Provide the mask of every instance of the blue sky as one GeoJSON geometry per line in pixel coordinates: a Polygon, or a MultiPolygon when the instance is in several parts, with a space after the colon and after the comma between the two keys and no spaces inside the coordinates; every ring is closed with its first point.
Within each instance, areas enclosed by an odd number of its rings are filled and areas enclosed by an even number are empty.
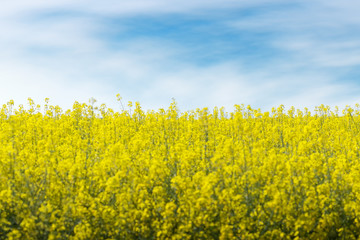
{"type": "Polygon", "coordinates": [[[144,109],[167,108],[174,97],[182,111],[204,107],[225,106],[230,112],[235,104],[244,104],[267,111],[282,104],[299,108],[307,107],[311,109],[320,104],[342,107],[360,102],[360,15],[360,3],[348,0],[338,1],[312,0],[293,1],[277,0],[191,0],[170,0],[96,1],[90,0],[35,1],[14,0],[3,4],[0,10],[0,58],[1,104],[13,98],[16,104],[26,104],[28,96],[38,103],[44,103],[44,98],[49,97],[52,104],[70,109],[74,101],[87,102],[92,97],[112,108],[119,109],[115,95],[120,92],[124,101],[139,101],[144,109]]]}

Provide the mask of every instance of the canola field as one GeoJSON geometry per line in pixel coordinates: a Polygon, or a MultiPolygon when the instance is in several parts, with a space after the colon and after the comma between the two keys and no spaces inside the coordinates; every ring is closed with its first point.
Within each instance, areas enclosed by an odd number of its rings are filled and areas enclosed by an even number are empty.
{"type": "Polygon", "coordinates": [[[130,101],[128,110],[115,111],[103,105],[95,107],[93,103],[85,104],[75,102],[72,109],[64,111],[57,106],[48,105],[48,98],[43,106],[38,106],[29,98],[29,107],[17,106],[11,100],[2,107],[0,114],[0,239],[359,239],[360,233],[360,117],[359,104],[353,109],[349,107],[339,111],[322,105],[311,112],[307,110],[286,110],[281,106],[269,112],[262,112],[243,105],[235,105],[233,112],[226,112],[223,108],[199,109],[180,113],[174,101],[167,109],[143,111],[139,103],[133,105],[130,101]]]}

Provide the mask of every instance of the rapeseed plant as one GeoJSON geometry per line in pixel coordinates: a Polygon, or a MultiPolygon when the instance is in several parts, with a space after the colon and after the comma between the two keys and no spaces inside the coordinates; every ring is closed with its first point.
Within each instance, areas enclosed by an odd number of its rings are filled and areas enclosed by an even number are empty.
{"type": "Polygon", "coordinates": [[[359,105],[354,109],[346,107],[340,115],[338,107],[333,112],[328,106],[320,105],[312,114],[307,108],[303,111],[291,108],[286,112],[283,105],[264,113],[249,106],[235,105],[234,112],[227,113],[224,108],[198,109],[181,113],[173,100],[168,109],[144,112],[139,103],[128,102],[129,110],[125,110],[121,102],[121,95],[116,95],[123,111],[118,112],[103,105],[95,106],[96,100],[92,99],[89,104],[75,102],[73,108],[64,112],[59,106],[49,105],[49,99],[45,99],[44,111],[30,98],[28,111],[21,104],[17,109],[11,99],[0,111],[0,239],[337,239],[358,239],[360,235],[360,179],[359,146],[360,116],[359,105]]]}

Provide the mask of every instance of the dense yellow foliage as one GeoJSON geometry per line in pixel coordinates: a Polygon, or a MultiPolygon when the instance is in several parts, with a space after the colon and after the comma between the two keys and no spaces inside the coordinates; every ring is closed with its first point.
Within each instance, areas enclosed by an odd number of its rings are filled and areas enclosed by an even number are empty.
{"type": "Polygon", "coordinates": [[[73,109],[63,112],[59,107],[48,105],[47,99],[43,110],[29,98],[30,109],[26,109],[22,106],[15,108],[12,100],[2,107],[0,115],[0,239],[332,239],[336,238],[358,239],[360,235],[360,170],[359,143],[360,113],[358,109],[346,108],[341,114],[324,106],[317,107],[314,113],[292,109],[285,111],[283,106],[266,113],[236,105],[233,112],[227,113],[222,109],[201,109],[180,113],[174,101],[168,109],[144,112],[138,103],[130,110],[116,112],[103,105],[96,108],[91,104],[74,103],[73,109]]]}

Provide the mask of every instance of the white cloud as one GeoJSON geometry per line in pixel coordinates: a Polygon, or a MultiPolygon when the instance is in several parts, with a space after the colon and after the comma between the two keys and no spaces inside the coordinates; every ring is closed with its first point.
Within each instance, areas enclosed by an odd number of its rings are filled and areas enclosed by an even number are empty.
{"type": "Polygon", "coordinates": [[[355,35],[353,40],[341,35],[344,26],[350,24],[360,24],[360,20],[355,13],[360,5],[353,6],[347,1],[342,5],[320,1],[307,2],[304,8],[294,8],[282,11],[266,11],[266,7],[276,2],[287,1],[236,1],[232,0],[216,1],[199,0],[195,1],[132,1],[124,4],[114,0],[107,4],[97,1],[34,1],[28,2],[16,0],[4,4],[0,10],[0,28],[3,34],[0,34],[0,83],[3,89],[0,99],[2,104],[11,99],[15,99],[16,103],[26,103],[26,98],[31,97],[41,103],[45,97],[50,97],[52,103],[69,108],[75,100],[86,102],[92,96],[100,103],[105,102],[111,107],[116,107],[115,94],[120,92],[125,101],[130,100],[140,101],[144,108],[158,108],[167,106],[174,96],[183,110],[199,107],[225,106],[227,110],[232,110],[234,104],[250,104],[265,110],[281,104],[294,105],[298,107],[340,103],[357,101],[351,91],[357,87],[349,83],[336,83],[341,75],[325,68],[340,67],[355,67],[360,64],[359,51],[360,42],[355,35]],[[287,54],[284,59],[274,58],[260,69],[249,69],[237,60],[230,59],[226,62],[205,66],[200,66],[190,62],[183,62],[180,57],[192,50],[181,45],[181,40],[177,43],[159,38],[155,40],[142,38],[131,41],[123,41],[119,48],[111,49],[106,41],[96,34],[108,28],[98,21],[99,15],[107,16],[111,14],[124,17],[139,14],[179,13],[206,14],[206,10],[212,9],[254,6],[264,4],[265,9],[261,15],[247,18],[227,24],[235,29],[255,31],[273,31],[278,34],[268,42],[269,45],[287,54]],[[83,13],[73,16],[27,21],[27,17],[33,14],[61,9],[83,13]],[[320,11],[323,6],[327,11],[320,11]],[[333,40],[327,34],[333,35],[333,40]]]}

